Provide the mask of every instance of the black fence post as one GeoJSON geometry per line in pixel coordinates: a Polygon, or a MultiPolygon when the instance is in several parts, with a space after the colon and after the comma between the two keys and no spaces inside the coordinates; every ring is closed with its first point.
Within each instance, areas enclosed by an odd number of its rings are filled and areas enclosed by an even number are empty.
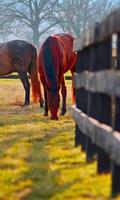
{"type": "MultiPolygon", "coordinates": [[[[78,108],[84,112],[86,113],[87,111],[87,94],[85,93],[85,89],[83,88],[79,88],[81,89],[76,89],[75,94],[76,92],[76,104],[77,108],[78,108]]],[[[82,130],[81,132],[76,124],[75,137],[75,146],[80,145],[82,146],[82,150],[86,151],[85,150],[86,146],[86,139],[87,135],[86,137],[82,132],[82,130]]],[[[78,52],[78,57],[76,65],[76,72],[79,73],[83,72],[85,69],[85,64],[84,66],[85,58],[85,54],[82,50],[82,52],[78,52]]]]}
{"type": "MultiPolygon", "coordinates": [[[[90,116],[94,118],[103,123],[105,123],[109,125],[111,124],[111,99],[109,95],[98,93],[94,93],[96,94],[91,93],[90,110],[90,116]]],[[[107,40],[102,43],[100,43],[91,48],[91,55],[90,70],[94,72],[97,71],[108,69],[111,67],[111,40],[107,40]]],[[[100,147],[97,147],[98,157],[98,170],[97,168],[98,173],[107,172],[110,170],[110,163],[109,156],[105,153],[104,149],[103,151],[100,147]]]]}
{"type": "MultiPolygon", "coordinates": [[[[95,145],[92,143],[91,138],[85,135],[81,132],[77,126],[76,125],[76,129],[75,144],[77,145],[81,144],[82,148],[86,153],[86,158],[87,162],[91,162],[96,151],[95,150],[95,145]]],[[[90,93],[83,88],[79,88],[81,89],[76,90],[76,102],[77,108],[81,109],[85,114],[89,114],[89,107],[88,109],[89,103],[89,95],[90,93]]],[[[79,56],[76,67],[76,72],[79,73],[80,73],[86,70],[89,70],[89,48],[85,48],[85,49],[80,52],[79,51],[79,56]]]]}
{"type": "MultiPolygon", "coordinates": [[[[117,196],[117,194],[120,194],[120,166],[114,162],[112,164],[112,196],[117,196]]],[[[115,120],[114,129],[120,132],[120,98],[118,97],[116,97],[115,100],[115,120]]],[[[117,64],[115,68],[116,70],[119,69],[120,71],[120,34],[118,34],[117,45],[117,64]]]]}

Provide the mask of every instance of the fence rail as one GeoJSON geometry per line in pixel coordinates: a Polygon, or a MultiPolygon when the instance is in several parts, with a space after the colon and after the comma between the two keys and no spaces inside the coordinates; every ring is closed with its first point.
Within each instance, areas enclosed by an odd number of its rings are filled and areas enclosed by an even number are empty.
{"type": "Polygon", "coordinates": [[[92,92],[97,92],[104,93],[112,95],[116,95],[120,97],[120,71],[109,70],[105,70],[107,71],[93,72],[95,73],[86,71],[81,73],[74,73],[74,80],[75,88],[77,89],[81,89],[79,88],[83,87],[87,90],[91,91],[92,92]]]}
{"type": "Polygon", "coordinates": [[[113,131],[112,127],[109,126],[105,124],[103,124],[93,118],[90,117],[74,106],[72,108],[72,113],[73,117],[78,125],[78,126],[82,132],[83,131],[85,135],[89,136],[92,140],[92,142],[96,144],[102,148],[108,153],[111,155],[112,160],[113,160],[118,164],[120,165],[120,136],[119,132],[115,131],[113,131]]]}

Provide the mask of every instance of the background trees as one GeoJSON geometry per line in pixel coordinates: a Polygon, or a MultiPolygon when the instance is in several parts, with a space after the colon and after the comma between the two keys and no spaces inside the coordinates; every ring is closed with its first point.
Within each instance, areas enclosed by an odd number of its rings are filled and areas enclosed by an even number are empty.
{"type": "Polygon", "coordinates": [[[52,15],[53,10],[56,0],[49,1],[47,0],[12,0],[6,1],[2,0],[1,2],[0,0],[0,6],[1,10],[0,14],[1,24],[0,23],[1,30],[1,34],[5,33],[6,37],[7,36],[10,34],[16,35],[18,37],[24,35],[29,39],[27,40],[32,40],[34,44],[38,45],[39,43],[40,36],[46,32],[54,25],[55,25],[55,22],[49,24],[48,22],[49,20],[49,13],[51,13],[52,15]]]}
{"type": "Polygon", "coordinates": [[[9,0],[3,1],[5,0],[0,0],[0,32],[1,40],[7,40],[13,38],[23,38],[28,40],[32,42],[37,46],[39,46],[40,41],[46,37],[49,34],[57,32],[70,32],[76,36],[80,35],[82,31],[86,29],[97,21],[101,21],[103,17],[104,17],[113,9],[120,5],[119,0],[9,0]]]}
{"type": "Polygon", "coordinates": [[[59,27],[65,31],[71,32],[72,33],[78,36],[80,35],[82,31],[86,29],[90,26],[97,22],[101,21],[111,10],[119,6],[120,4],[117,0],[63,0],[57,2],[57,9],[56,7],[57,12],[54,12],[53,19],[53,21],[57,21],[55,22],[59,24],[59,27]]]}

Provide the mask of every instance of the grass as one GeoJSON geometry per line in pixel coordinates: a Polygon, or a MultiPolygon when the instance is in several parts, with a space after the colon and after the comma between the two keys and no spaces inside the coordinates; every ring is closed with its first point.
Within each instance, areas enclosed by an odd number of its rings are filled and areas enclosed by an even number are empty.
{"type": "Polygon", "coordinates": [[[96,174],[96,161],[90,164],[86,164],[85,159],[85,154],[80,151],[80,147],[74,148],[74,123],[70,114],[71,100],[71,82],[67,80],[68,94],[68,112],[65,117],[60,117],[58,121],[52,121],[48,118],[43,117],[43,109],[40,109],[38,104],[36,105],[32,105],[28,108],[24,108],[20,106],[24,101],[24,92],[21,83],[17,80],[4,80],[0,79],[0,156],[0,200],[69,200],[80,200],[84,199],[87,200],[91,199],[100,200],[106,200],[110,199],[110,192],[111,180],[109,174],[99,175],[96,174]]]}
{"type": "Polygon", "coordinates": [[[65,74],[65,76],[71,76],[71,72],[69,71],[68,70],[65,74]]]}

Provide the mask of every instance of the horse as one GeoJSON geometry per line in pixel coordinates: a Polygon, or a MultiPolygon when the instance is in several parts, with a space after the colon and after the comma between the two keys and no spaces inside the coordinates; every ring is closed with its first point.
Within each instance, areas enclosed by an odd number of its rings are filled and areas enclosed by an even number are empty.
{"type": "Polygon", "coordinates": [[[40,78],[41,81],[43,85],[45,103],[44,114],[44,116],[48,116],[48,110],[50,110],[51,115],[51,119],[56,120],[58,119],[58,112],[60,100],[59,90],[61,89],[62,99],[62,106],[61,115],[64,115],[66,112],[66,93],[67,93],[65,84],[64,73],[65,73],[69,70],[70,70],[72,74],[75,70],[75,65],[77,57],[77,55],[73,50],[73,41],[74,39],[72,35],[67,33],[62,33],[60,34],[50,35],[44,42],[39,50],[38,57],[38,71],[40,78]]]}
{"type": "Polygon", "coordinates": [[[17,72],[25,90],[25,98],[24,105],[26,106],[30,104],[30,83],[27,74],[28,73],[30,77],[31,82],[32,92],[33,102],[35,103],[39,101],[40,102],[40,106],[43,106],[43,99],[41,93],[40,83],[38,75],[37,64],[37,51],[35,47],[31,44],[26,41],[20,40],[13,40],[4,43],[0,43],[0,76],[8,75],[14,72],[17,72]]]}

